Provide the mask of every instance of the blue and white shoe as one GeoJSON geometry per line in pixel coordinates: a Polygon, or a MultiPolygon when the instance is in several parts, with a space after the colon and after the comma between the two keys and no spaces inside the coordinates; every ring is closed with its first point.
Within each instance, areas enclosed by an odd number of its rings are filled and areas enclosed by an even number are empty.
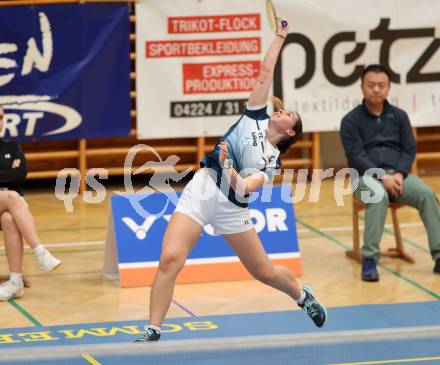
{"type": "Polygon", "coordinates": [[[144,342],[154,342],[159,340],[161,335],[160,332],[160,331],[154,329],[147,326],[145,326],[144,329],[144,333],[141,337],[134,341],[135,343],[144,342]]]}
{"type": "Polygon", "coordinates": [[[327,320],[327,311],[325,307],[319,303],[319,301],[315,298],[313,290],[307,286],[302,286],[302,290],[306,293],[306,297],[301,305],[299,305],[313,321],[317,327],[323,327],[327,320]]]}

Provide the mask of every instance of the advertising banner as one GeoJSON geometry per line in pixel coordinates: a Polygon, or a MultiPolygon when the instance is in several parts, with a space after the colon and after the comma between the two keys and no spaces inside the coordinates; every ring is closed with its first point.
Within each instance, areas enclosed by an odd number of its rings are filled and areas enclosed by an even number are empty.
{"type": "MultiPolygon", "coordinates": [[[[122,287],[151,285],[160,259],[163,235],[174,208],[174,204],[168,204],[174,199],[167,193],[154,193],[150,195],[112,195],[105,255],[104,272],[107,277],[119,281],[122,287]],[[139,214],[135,204],[140,204],[141,209],[150,213],[145,218],[139,214]]],[[[272,263],[285,265],[290,268],[295,275],[301,275],[300,256],[293,205],[281,199],[281,186],[273,186],[270,199],[265,199],[261,189],[258,193],[259,197],[249,205],[250,213],[255,228],[272,263]]],[[[207,225],[197,243],[191,252],[182,271],[177,278],[177,283],[186,283],[248,279],[251,278],[231,248],[221,236],[214,236],[212,227],[207,225]]]]}
{"type": "Polygon", "coordinates": [[[67,5],[0,7],[0,103],[5,109],[4,125],[1,136],[11,140],[25,141],[60,140],[128,135],[131,125],[130,113],[131,105],[130,97],[129,30],[129,9],[127,4],[71,4],[67,5]]]}
{"type": "Polygon", "coordinates": [[[434,0],[419,0],[416,7],[412,0],[367,1],[357,0],[290,0],[243,0],[225,5],[224,0],[152,0],[140,0],[137,4],[137,85],[138,137],[145,138],[216,136],[223,135],[241,113],[260,69],[260,64],[274,36],[272,22],[275,15],[287,18],[290,23],[289,34],[284,44],[274,76],[273,94],[284,100],[286,107],[297,110],[302,117],[305,131],[327,131],[338,130],[343,116],[362,101],[360,78],[365,65],[379,63],[391,69],[392,83],[389,98],[390,102],[404,109],[409,115],[413,126],[440,126],[440,27],[438,19],[440,3],[434,0]]]}

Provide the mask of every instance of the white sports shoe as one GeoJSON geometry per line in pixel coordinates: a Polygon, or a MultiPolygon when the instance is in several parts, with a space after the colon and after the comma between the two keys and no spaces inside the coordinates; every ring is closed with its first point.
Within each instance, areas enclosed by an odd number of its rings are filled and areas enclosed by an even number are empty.
{"type": "Polygon", "coordinates": [[[16,283],[9,280],[1,285],[0,286],[0,301],[7,301],[11,299],[18,298],[22,297],[24,292],[23,287],[23,283],[16,283]]]}
{"type": "Polygon", "coordinates": [[[35,255],[38,263],[39,268],[44,271],[48,272],[53,270],[60,266],[62,262],[51,254],[49,251],[46,250],[43,252],[35,255]]]}

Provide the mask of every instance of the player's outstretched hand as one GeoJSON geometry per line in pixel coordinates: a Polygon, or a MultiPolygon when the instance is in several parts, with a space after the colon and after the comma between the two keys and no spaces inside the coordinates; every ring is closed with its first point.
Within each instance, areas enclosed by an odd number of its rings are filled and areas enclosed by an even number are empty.
{"type": "Polygon", "coordinates": [[[287,20],[283,18],[277,18],[277,34],[282,35],[280,36],[286,37],[288,33],[289,28],[289,24],[287,20]]]}

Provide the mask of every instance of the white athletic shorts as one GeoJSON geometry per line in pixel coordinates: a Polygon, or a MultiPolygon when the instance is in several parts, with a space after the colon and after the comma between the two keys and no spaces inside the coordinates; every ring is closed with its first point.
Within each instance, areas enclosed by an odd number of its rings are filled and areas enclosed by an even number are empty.
{"type": "Polygon", "coordinates": [[[203,227],[209,224],[212,226],[214,235],[232,234],[244,232],[253,229],[253,223],[250,216],[248,208],[240,207],[229,201],[225,195],[217,186],[213,176],[209,175],[214,173],[207,168],[201,168],[193,177],[184,189],[177,203],[175,211],[185,214],[189,216],[203,227]]]}

